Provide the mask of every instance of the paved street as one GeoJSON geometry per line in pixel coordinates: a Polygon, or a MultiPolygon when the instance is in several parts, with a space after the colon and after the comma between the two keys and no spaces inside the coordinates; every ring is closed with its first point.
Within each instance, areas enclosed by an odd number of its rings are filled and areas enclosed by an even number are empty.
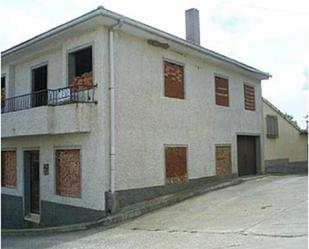
{"type": "Polygon", "coordinates": [[[85,231],[43,236],[14,237],[2,238],[2,248],[61,248],[65,249],[78,248],[144,248],[148,249],[157,248],[211,248],[215,249],[224,248],[259,248],[272,249],[279,248],[298,249],[307,248],[307,176],[270,176],[248,181],[239,185],[205,194],[143,216],[112,229],[106,230],[99,228],[85,231]]]}

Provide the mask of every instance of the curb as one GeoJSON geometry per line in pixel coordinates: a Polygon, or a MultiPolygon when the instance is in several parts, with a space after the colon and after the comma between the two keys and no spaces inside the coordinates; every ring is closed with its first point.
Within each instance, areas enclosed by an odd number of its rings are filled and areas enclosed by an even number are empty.
{"type": "Polygon", "coordinates": [[[209,192],[236,185],[245,181],[240,178],[236,178],[227,181],[214,183],[204,186],[186,190],[172,194],[158,197],[151,200],[135,204],[130,206],[123,209],[118,213],[110,216],[105,217],[100,220],[77,224],[53,227],[43,228],[12,229],[5,229],[1,230],[2,236],[13,236],[36,235],[40,235],[60,233],[77,231],[86,230],[92,228],[101,226],[106,229],[112,228],[119,224],[129,220],[161,208],[173,205],[187,199],[209,192]]]}

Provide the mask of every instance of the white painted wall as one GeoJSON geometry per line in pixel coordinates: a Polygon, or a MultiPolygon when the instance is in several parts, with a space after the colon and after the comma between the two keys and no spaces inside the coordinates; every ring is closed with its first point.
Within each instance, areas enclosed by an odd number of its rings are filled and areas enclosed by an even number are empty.
{"type": "MultiPolygon", "coordinates": [[[[254,79],[189,55],[153,47],[144,40],[119,31],[115,37],[116,99],[117,131],[116,144],[117,190],[163,185],[165,181],[164,144],[173,144],[188,145],[188,174],[190,179],[215,175],[215,144],[232,143],[232,160],[233,172],[237,172],[236,133],[261,134],[261,83],[254,79]],[[163,58],[177,61],[185,65],[185,100],[181,100],[164,97],[163,58]],[[220,107],[215,105],[214,72],[229,77],[230,107],[220,107]],[[243,82],[254,84],[256,95],[256,112],[244,111],[243,82]]],[[[15,79],[15,95],[29,93],[31,88],[30,67],[48,60],[48,88],[59,88],[67,85],[67,52],[85,44],[93,44],[94,58],[94,82],[98,84],[97,93],[98,105],[92,107],[90,132],[84,134],[78,133],[57,135],[16,137],[2,140],[2,148],[16,148],[18,157],[17,162],[18,185],[16,189],[1,188],[3,192],[23,196],[23,149],[31,147],[39,148],[41,153],[41,173],[44,162],[50,164],[50,176],[41,176],[42,199],[44,200],[103,210],[105,201],[104,194],[109,188],[109,100],[108,38],[107,30],[103,26],[87,33],[70,35],[57,48],[51,47],[50,51],[15,62],[11,65],[3,65],[3,70],[14,71],[8,76],[15,79]],[[82,195],[80,199],[55,196],[54,148],[79,145],[82,149],[82,195]]],[[[34,120],[38,118],[32,110],[27,110],[34,120]]],[[[70,132],[66,126],[65,131],[70,132]]]]}
{"type": "Polygon", "coordinates": [[[190,179],[215,175],[215,144],[227,143],[232,145],[232,166],[233,172],[237,172],[237,138],[236,133],[261,134],[261,85],[259,81],[198,59],[188,55],[158,48],[148,45],[146,41],[132,36],[120,31],[116,39],[116,75],[117,89],[116,93],[117,123],[116,153],[117,177],[117,189],[124,189],[137,188],[165,184],[164,144],[188,144],[188,174],[190,179]],[[176,99],[164,97],[163,59],[165,58],[184,64],[185,76],[185,100],[176,99]],[[215,92],[214,73],[229,77],[229,91],[230,107],[215,106],[215,92]],[[244,99],[243,86],[244,82],[254,85],[256,96],[256,112],[244,111],[244,99]]]}
{"type": "Polygon", "coordinates": [[[71,50],[89,44],[93,45],[93,61],[94,83],[98,85],[96,92],[97,105],[93,104],[85,104],[50,107],[44,106],[27,110],[2,114],[2,135],[12,138],[2,138],[2,149],[17,149],[17,188],[2,187],[2,193],[14,195],[23,196],[23,151],[29,149],[40,149],[40,168],[41,200],[101,210],[105,210],[105,201],[104,192],[108,190],[109,184],[108,180],[109,170],[106,144],[108,138],[106,129],[108,120],[106,110],[108,101],[104,95],[108,88],[108,75],[107,71],[108,63],[108,40],[106,28],[101,27],[81,35],[77,34],[70,34],[60,46],[55,48],[54,44],[50,44],[50,48],[45,48],[48,52],[34,54],[26,58],[22,58],[9,64],[2,64],[2,72],[6,72],[7,77],[15,80],[15,91],[9,96],[15,96],[31,92],[31,67],[46,62],[48,63],[48,88],[55,89],[67,86],[67,53],[71,50]],[[58,196],[55,192],[55,157],[54,153],[56,148],[73,148],[81,148],[81,173],[82,179],[81,186],[81,198],[73,198],[58,196]],[[43,175],[43,163],[48,163],[50,167],[50,173],[47,177],[43,175]],[[12,134],[12,127],[19,131],[12,134]],[[10,72],[9,68],[15,68],[14,72],[10,72]]]}

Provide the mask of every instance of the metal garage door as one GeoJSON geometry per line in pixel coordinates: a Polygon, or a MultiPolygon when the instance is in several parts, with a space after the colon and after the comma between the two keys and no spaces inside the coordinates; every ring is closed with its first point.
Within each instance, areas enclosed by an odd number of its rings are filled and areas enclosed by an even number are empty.
{"type": "Polygon", "coordinates": [[[256,174],[256,137],[254,136],[238,136],[237,139],[238,159],[238,174],[239,176],[256,174]]]}

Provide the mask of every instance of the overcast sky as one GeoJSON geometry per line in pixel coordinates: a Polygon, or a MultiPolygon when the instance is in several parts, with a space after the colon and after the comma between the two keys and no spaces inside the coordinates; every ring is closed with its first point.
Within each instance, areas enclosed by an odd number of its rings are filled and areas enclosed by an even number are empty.
{"type": "Polygon", "coordinates": [[[200,13],[201,37],[201,45],[205,47],[228,56],[272,74],[273,78],[262,83],[263,96],[284,112],[293,115],[301,127],[305,127],[304,116],[308,113],[307,97],[308,91],[309,57],[309,7],[308,0],[279,1],[271,0],[166,0],[147,1],[126,0],[1,0],[1,51],[8,48],[45,31],[96,8],[101,5],[106,8],[183,38],[185,37],[185,10],[193,7],[199,9],[200,13]]]}

